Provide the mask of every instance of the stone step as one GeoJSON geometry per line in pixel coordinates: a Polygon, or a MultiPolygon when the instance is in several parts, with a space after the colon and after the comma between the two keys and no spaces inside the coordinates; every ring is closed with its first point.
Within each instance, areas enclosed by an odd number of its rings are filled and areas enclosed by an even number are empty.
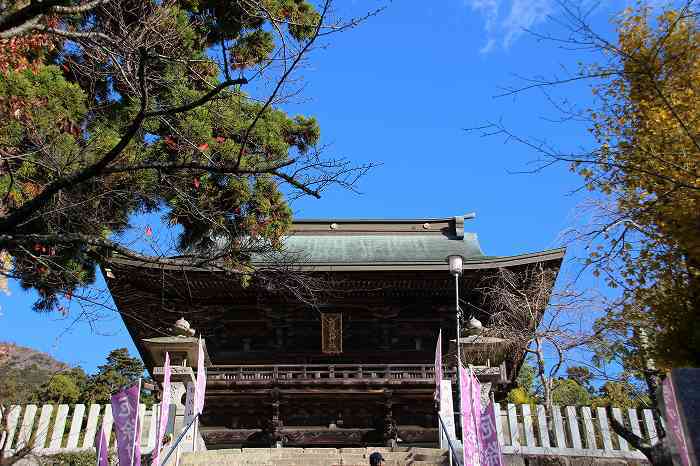
{"type": "Polygon", "coordinates": [[[399,449],[379,448],[318,448],[252,448],[217,450],[182,454],[181,466],[227,465],[232,466],[367,466],[371,453],[380,452],[386,460],[385,466],[443,466],[450,463],[446,451],[440,449],[405,447],[399,449]]]}
{"type": "MultiPolygon", "coordinates": [[[[261,461],[243,462],[235,461],[228,459],[222,459],[218,461],[210,461],[184,460],[179,463],[183,466],[203,466],[207,465],[220,466],[316,466],[368,466],[368,460],[360,462],[346,461],[316,460],[308,460],[304,458],[300,458],[295,460],[289,459],[280,459],[269,461],[259,462],[261,461]]],[[[405,462],[386,462],[385,466],[444,466],[448,464],[446,461],[435,462],[431,461],[414,461],[410,460],[405,462]]]]}

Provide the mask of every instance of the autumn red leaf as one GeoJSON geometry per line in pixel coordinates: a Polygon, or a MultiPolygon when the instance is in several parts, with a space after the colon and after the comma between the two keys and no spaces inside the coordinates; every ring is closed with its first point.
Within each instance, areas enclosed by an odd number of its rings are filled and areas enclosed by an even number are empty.
{"type": "Polygon", "coordinates": [[[166,136],[164,139],[164,143],[171,149],[177,149],[177,144],[171,136],[166,136]]]}

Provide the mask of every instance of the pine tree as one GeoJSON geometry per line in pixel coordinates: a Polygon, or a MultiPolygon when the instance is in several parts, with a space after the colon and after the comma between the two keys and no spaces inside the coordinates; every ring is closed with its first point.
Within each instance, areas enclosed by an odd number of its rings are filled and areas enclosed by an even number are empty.
{"type": "Polygon", "coordinates": [[[96,266],[114,254],[151,263],[167,263],[166,253],[184,255],[199,265],[214,263],[245,281],[251,279],[250,254],[281,251],[281,238],[291,223],[291,213],[284,194],[320,197],[321,190],[332,183],[350,187],[367,167],[352,168],[346,160],[324,159],[317,147],[321,131],[314,117],[289,115],[280,109],[289,77],[306,59],[318,36],[358,24],[326,21],[331,1],[315,6],[304,0],[224,1],[218,0],[81,2],[74,0],[29,3],[10,0],[0,19],[0,265],[0,274],[21,280],[21,285],[39,292],[36,310],[60,309],[59,297],[74,299],[78,289],[95,281],[96,266]],[[124,235],[140,236],[130,223],[135,214],[156,213],[164,218],[164,225],[148,226],[140,237],[147,242],[162,228],[171,227],[179,240],[160,254],[145,255],[131,248],[124,235]],[[267,93],[245,92],[255,82],[272,90],[267,93]]]}

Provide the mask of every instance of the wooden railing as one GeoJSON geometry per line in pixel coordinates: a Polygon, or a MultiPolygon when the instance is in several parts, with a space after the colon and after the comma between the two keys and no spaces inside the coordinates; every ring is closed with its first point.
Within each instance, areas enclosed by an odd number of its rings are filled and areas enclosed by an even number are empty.
{"type": "Polygon", "coordinates": [[[394,379],[430,380],[434,378],[434,367],[430,365],[411,364],[407,365],[371,365],[339,364],[329,365],[272,365],[212,366],[207,371],[209,380],[282,380],[305,379],[311,380],[318,379],[373,379],[377,378],[394,379]]]}
{"type": "MultiPolygon", "coordinates": [[[[578,456],[610,458],[643,459],[642,453],[632,449],[626,441],[612,432],[606,409],[585,407],[555,407],[549,412],[541,405],[525,405],[501,404],[496,409],[498,436],[505,454],[519,455],[523,454],[561,456],[578,456]]],[[[10,407],[6,432],[0,432],[0,445],[4,445],[2,453],[12,452],[24,446],[31,446],[36,454],[43,455],[94,448],[94,437],[99,425],[103,426],[110,445],[114,448],[111,405],[78,405],[70,407],[66,405],[31,405],[10,407]]],[[[651,410],[622,409],[612,408],[612,415],[638,435],[656,444],[657,436],[651,410]]],[[[155,426],[159,405],[148,408],[141,404],[142,450],[144,454],[150,452],[155,444],[155,426]]],[[[395,366],[404,370],[407,366],[395,366]]]]}
{"type": "MultiPolygon", "coordinates": [[[[294,380],[345,379],[368,379],[409,380],[432,383],[434,379],[434,364],[375,364],[309,364],[302,365],[218,365],[207,368],[207,380],[251,381],[294,380]]],[[[501,376],[503,368],[479,366],[476,370],[477,374],[481,373],[493,376],[501,376]]],[[[445,366],[444,373],[445,377],[454,378],[454,370],[445,366]]]]}

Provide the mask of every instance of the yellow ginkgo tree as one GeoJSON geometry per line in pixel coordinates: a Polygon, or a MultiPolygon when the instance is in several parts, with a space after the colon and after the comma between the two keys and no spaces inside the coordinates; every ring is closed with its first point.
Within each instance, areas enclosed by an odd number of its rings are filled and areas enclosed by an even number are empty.
{"type": "MultiPolygon", "coordinates": [[[[505,93],[509,95],[540,88],[564,115],[563,122],[583,122],[590,131],[592,147],[566,151],[539,140],[521,137],[499,123],[481,127],[485,134],[502,134],[537,151],[543,164],[534,171],[562,162],[583,177],[585,187],[591,192],[582,220],[571,232],[574,240],[583,241],[585,265],[620,293],[612,299],[592,331],[606,342],[596,348],[596,361],[619,361],[624,373],[633,373],[646,381],[662,441],[653,445],[627,431],[624,436],[656,465],[671,464],[655,396],[661,372],[672,367],[700,366],[700,181],[700,10],[695,0],[651,8],[642,2],[614,17],[615,36],[609,39],[595,31],[583,5],[564,0],[557,2],[561,9],[555,23],[565,28],[564,34],[536,34],[540,39],[549,40],[577,54],[592,53],[595,58],[579,64],[578,70],[564,77],[531,79],[505,93]],[[587,84],[593,92],[592,103],[582,108],[555,94],[557,85],[587,84]]],[[[621,436],[625,426],[613,426],[621,436]]]]}
{"type": "MultiPolygon", "coordinates": [[[[595,275],[603,277],[611,287],[621,290],[620,299],[613,301],[599,327],[620,334],[619,342],[631,355],[639,346],[639,338],[634,329],[644,329],[647,349],[661,367],[700,366],[700,279],[700,31],[698,27],[699,10],[695,0],[688,0],[678,8],[653,9],[642,4],[626,10],[615,18],[616,38],[609,39],[595,31],[588,20],[588,11],[567,1],[558,2],[562,9],[557,24],[566,28],[563,35],[539,35],[577,53],[590,52],[596,57],[587,63],[580,63],[577,71],[564,77],[528,79],[525,84],[508,90],[504,96],[540,88],[564,115],[563,121],[584,122],[592,137],[592,147],[570,151],[554,147],[545,141],[521,137],[499,123],[481,127],[485,134],[502,134],[533,149],[542,157],[536,171],[557,163],[565,163],[583,178],[585,186],[591,193],[585,218],[572,232],[575,239],[583,241],[587,252],[585,260],[595,275]],[[556,99],[555,87],[585,82],[593,93],[592,103],[581,108],[566,98],[556,99]]],[[[611,345],[611,354],[625,354],[622,347],[611,345]]]]}
{"type": "Polygon", "coordinates": [[[600,324],[621,330],[632,325],[643,326],[650,339],[650,347],[662,366],[697,366],[700,362],[700,327],[696,323],[700,317],[700,35],[697,12],[689,1],[683,8],[667,10],[653,18],[648,7],[627,10],[617,24],[618,43],[600,43],[608,62],[586,68],[583,73],[606,75],[592,87],[599,103],[589,111],[597,147],[586,157],[572,158],[572,167],[584,177],[589,189],[603,193],[598,223],[586,233],[593,249],[589,261],[597,274],[603,274],[611,286],[621,288],[623,298],[600,324]]]}

